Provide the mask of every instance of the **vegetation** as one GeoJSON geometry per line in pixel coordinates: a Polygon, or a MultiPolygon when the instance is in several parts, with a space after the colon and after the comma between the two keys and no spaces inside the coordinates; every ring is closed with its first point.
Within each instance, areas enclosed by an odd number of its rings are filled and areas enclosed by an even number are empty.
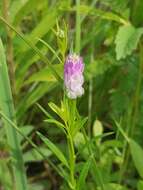
{"type": "MultiPolygon", "coordinates": [[[[0,128],[0,189],[5,190],[108,190],[143,190],[143,116],[143,43],[142,39],[143,33],[143,0],[137,0],[69,0],[0,0],[0,7],[0,128]],[[73,62],[78,60],[79,55],[83,58],[84,66],[84,95],[80,97],[78,91],[75,97],[68,94],[69,90],[65,84],[64,68],[68,55],[74,55],[73,62]]],[[[74,91],[78,90],[77,86],[82,86],[82,81],[76,80],[74,91]]]]}

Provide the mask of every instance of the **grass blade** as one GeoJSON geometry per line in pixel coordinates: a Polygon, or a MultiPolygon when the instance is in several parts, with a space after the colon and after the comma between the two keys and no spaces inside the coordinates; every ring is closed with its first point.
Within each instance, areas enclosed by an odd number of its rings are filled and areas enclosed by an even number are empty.
{"type": "MultiPolygon", "coordinates": [[[[11,127],[9,123],[4,119],[4,124],[6,132],[7,139],[9,144],[11,148],[11,155],[14,160],[13,168],[13,172],[15,179],[15,190],[27,190],[27,186],[26,177],[24,169],[24,165],[22,155],[20,148],[20,144],[19,142],[18,135],[15,129],[11,127]]],[[[12,96],[10,85],[10,84],[6,62],[3,45],[1,39],[0,41],[0,53],[1,57],[0,62],[0,108],[7,117],[15,123],[15,114],[12,96]]]]}

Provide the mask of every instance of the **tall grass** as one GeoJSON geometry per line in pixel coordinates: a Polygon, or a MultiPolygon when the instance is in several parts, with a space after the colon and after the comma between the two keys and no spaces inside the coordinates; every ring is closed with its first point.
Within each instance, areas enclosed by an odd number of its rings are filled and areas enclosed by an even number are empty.
{"type": "MultiPolygon", "coordinates": [[[[10,125],[6,120],[3,120],[6,133],[7,140],[10,147],[11,152],[12,164],[14,179],[14,183],[13,189],[16,190],[27,190],[27,187],[26,176],[23,162],[22,153],[20,147],[20,145],[18,135],[15,129],[12,127],[10,125]]],[[[3,113],[12,121],[15,123],[16,123],[15,113],[12,95],[11,90],[10,83],[6,61],[5,52],[4,54],[4,49],[1,39],[0,41],[0,56],[1,54],[0,61],[0,108],[3,113]]]]}

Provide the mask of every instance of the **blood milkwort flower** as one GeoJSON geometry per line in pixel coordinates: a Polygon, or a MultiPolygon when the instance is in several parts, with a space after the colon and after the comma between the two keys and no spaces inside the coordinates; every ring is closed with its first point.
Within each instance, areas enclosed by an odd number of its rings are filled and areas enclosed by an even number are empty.
{"type": "Polygon", "coordinates": [[[71,54],[67,56],[64,67],[64,83],[66,88],[67,94],[67,96],[71,99],[76,99],[78,97],[82,96],[84,94],[84,90],[83,86],[84,80],[83,73],[84,69],[84,65],[82,57],[79,56],[75,54],[71,54]]]}

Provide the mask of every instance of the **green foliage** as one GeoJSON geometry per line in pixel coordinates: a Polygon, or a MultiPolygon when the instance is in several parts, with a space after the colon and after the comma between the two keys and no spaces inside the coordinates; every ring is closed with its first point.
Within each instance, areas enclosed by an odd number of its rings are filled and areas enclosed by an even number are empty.
{"type": "Polygon", "coordinates": [[[2,118],[0,122],[0,189],[9,190],[14,189],[22,190],[22,184],[24,184],[24,176],[19,168],[23,167],[22,160],[22,155],[26,170],[28,182],[23,189],[25,190],[27,185],[29,190],[48,190],[52,189],[67,190],[143,190],[143,166],[142,166],[143,154],[142,150],[143,122],[142,116],[143,112],[143,82],[142,77],[143,69],[143,48],[142,39],[143,29],[142,25],[143,17],[143,5],[142,0],[91,0],[93,1],[85,0],[44,0],[40,1],[34,0],[2,0],[0,3],[0,33],[4,46],[4,48],[1,43],[0,54],[0,114],[2,118]],[[69,100],[66,96],[66,90],[64,87],[64,64],[67,54],[73,51],[79,52],[83,58],[85,65],[84,78],[84,96],[76,100],[69,100]],[[20,164],[17,171],[12,171],[16,164],[17,159],[20,164]],[[6,68],[5,53],[7,57],[8,69],[6,68]],[[14,173],[17,179],[14,183],[13,174],[14,173]],[[14,100],[15,110],[13,108],[12,98],[14,100]],[[19,184],[18,188],[12,186],[19,184]],[[12,97],[11,90],[14,92],[12,97]],[[11,72],[14,72],[13,78],[11,72]],[[18,156],[20,151],[21,156],[18,156]]]}
{"type": "MultiPolygon", "coordinates": [[[[34,74],[30,77],[29,78],[25,83],[28,84],[26,83],[37,82],[43,82],[47,81],[50,82],[54,82],[58,81],[56,79],[51,72],[49,68],[44,68],[43,70],[39,71],[40,72],[34,74]]],[[[63,73],[63,65],[61,64],[58,64],[54,65],[54,68],[61,77],[63,73]]]]}
{"type": "Polygon", "coordinates": [[[131,54],[133,50],[135,50],[136,49],[140,38],[143,33],[143,28],[135,28],[134,26],[130,25],[127,25],[123,26],[119,27],[119,28],[116,38],[115,42],[116,44],[116,54],[117,60],[120,60],[121,58],[125,58],[126,56],[131,54]]]}

